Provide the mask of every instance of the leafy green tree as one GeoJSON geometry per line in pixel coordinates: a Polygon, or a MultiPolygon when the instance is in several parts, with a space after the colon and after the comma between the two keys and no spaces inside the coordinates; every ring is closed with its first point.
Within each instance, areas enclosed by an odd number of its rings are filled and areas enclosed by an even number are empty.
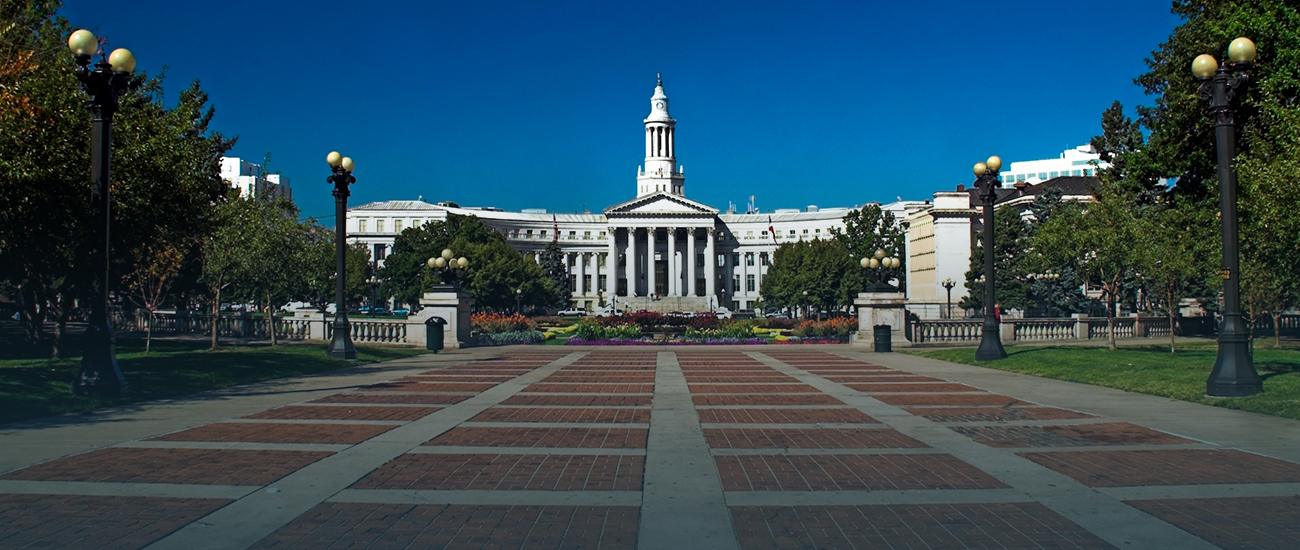
{"type": "MultiPolygon", "coordinates": [[[[1026,252],[1030,246],[1028,242],[1029,225],[1015,208],[999,208],[994,211],[994,265],[996,272],[994,292],[997,302],[1004,309],[1015,309],[1026,310],[1033,306],[1031,287],[1026,252]]],[[[984,262],[983,231],[977,235],[971,251],[970,266],[966,276],[967,297],[960,302],[961,307],[969,309],[983,308],[984,284],[978,280],[984,276],[984,262]]]]}
{"type": "MultiPolygon", "coordinates": [[[[311,304],[323,314],[327,312],[328,305],[336,300],[337,268],[336,250],[333,229],[322,226],[312,218],[302,224],[303,247],[298,251],[304,275],[300,285],[295,290],[293,297],[311,304]]],[[[345,253],[345,299],[348,305],[358,303],[368,295],[369,289],[366,281],[373,271],[370,252],[363,243],[354,243],[347,246],[345,253]]]]}
{"type": "Polygon", "coordinates": [[[297,221],[298,210],[288,198],[263,197],[255,199],[250,197],[231,200],[241,202],[247,216],[243,220],[248,223],[238,229],[245,232],[246,247],[239,252],[244,256],[236,273],[236,288],[240,296],[254,303],[265,303],[268,316],[268,329],[272,345],[276,345],[275,316],[277,305],[292,294],[300,293],[306,270],[303,255],[296,252],[306,248],[307,227],[297,221]]]}
{"type": "Polygon", "coordinates": [[[1150,282],[1156,300],[1166,312],[1170,325],[1170,354],[1176,353],[1175,338],[1176,318],[1180,301],[1193,289],[1203,288],[1211,267],[1217,265],[1213,258],[1217,250],[1215,243],[1215,221],[1206,210],[1188,205],[1170,205],[1152,212],[1150,216],[1142,220],[1142,229],[1137,233],[1143,240],[1134,247],[1142,275],[1150,282]]]}
{"type": "Polygon", "coordinates": [[[565,256],[556,240],[552,240],[544,249],[540,258],[540,267],[544,275],[550,282],[558,297],[556,306],[567,306],[572,300],[572,291],[565,256]]]}
{"type": "MultiPolygon", "coordinates": [[[[901,222],[895,218],[892,212],[883,211],[878,203],[870,203],[859,209],[850,211],[842,218],[845,226],[843,232],[836,228],[831,228],[832,234],[852,258],[860,259],[870,257],[878,250],[883,250],[889,256],[898,258],[901,262],[898,268],[886,269],[887,274],[898,280],[899,288],[906,288],[907,259],[905,254],[906,232],[901,222]]],[[[863,277],[863,285],[872,283],[863,277]]],[[[859,291],[867,288],[863,286],[859,291]]]]}
{"type": "Polygon", "coordinates": [[[865,287],[863,270],[839,240],[810,240],[782,244],[774,251],[772,264],[763,282],[760,293],[766,307],[796,309],[806,306],[815,311],[825,311],[852,304],[859,291],[865,287]]]}
{"type": "Polygon", "coordinates": [[[149,353],[151,342],[153,313],[161,306],[184,262],[184,253],[181,248],[173,245],[160,244],[137,252],[134,256],[136,269],[128,276],[128,287],[134,300],[147,311],[145,353],[149,353]]]}
{"type": "Polygon", "coordinates": [[[523,289],[522,302],[551,307],[562,303],[553,283],[547,281],[540,266],[526,260],[506,242],[505,237],[473,216],[461,216],[452,214],[443,222],[430,222],[421,227],[405,229],[398,237],[379,274],[382,292],[406,303],[417,303],[420,296],[438,283],[426,265],[427,260],[440,254],[443,249],[450,249],[469,260],[470,264],[459,284],[473,296],[479,308],[501,310],[515,307],[516,289],[523,289]]]}

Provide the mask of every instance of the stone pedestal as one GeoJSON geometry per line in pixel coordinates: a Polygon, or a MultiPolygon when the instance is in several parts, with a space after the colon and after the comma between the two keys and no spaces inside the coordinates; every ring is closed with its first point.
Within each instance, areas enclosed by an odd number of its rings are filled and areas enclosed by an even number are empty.
{"type": "Polygon", "coordinates": [[[471,340],[471,308],[475,300],[458,286],[452,285],[439,285],[423,295],[419,302],[423,309],[408,318],[408,343],[424,344],[424,321],[431,317],[440,317],[448,322],[444,327],[444,349],[456,349],[471,346],[475,343],[471,340]]]}
{"type": "Polygon", "coordinates": [[[909,347],[913,345],[905,336],[906,320],[907,312],[905,308],[907,301],[904,293],[900,291],[893,292],[871,292],[859,293],[854,303],[858,310],[858,335],[853,341],[853,345],[874,346],[874,326],[879,325],[889,325],[891,329],[891,344],[892,348],[909,347]]]}

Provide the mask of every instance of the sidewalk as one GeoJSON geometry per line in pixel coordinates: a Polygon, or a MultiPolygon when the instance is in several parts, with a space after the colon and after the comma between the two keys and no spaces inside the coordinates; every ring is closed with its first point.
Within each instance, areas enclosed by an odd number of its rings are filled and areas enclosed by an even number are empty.
{"type": "Polygon", "coordinates": [[[875,354],[846,346],[662,347],[658,348],[477,348],[217,391],[165,402],[0,426],[0,547],[201,549],[212,548],[629,548],[681,550],[743,548],[1293,548],[1300,525],[1300,422],[897,354],[875,354]]]}

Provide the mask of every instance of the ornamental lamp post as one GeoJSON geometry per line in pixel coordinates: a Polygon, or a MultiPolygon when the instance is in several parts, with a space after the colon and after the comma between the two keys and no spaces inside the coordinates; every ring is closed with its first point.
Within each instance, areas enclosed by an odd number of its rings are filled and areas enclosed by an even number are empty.
{"type": "Polygon", "coordinates": [[[459,286],[456,282],[458,275],[457,270],[463,270],[468,267],[469,262],[465,257],[455,258],[454,252],[449,249],[444,249],[439,256],[430,258],[426,261],[426,265],[433,271],[438,274],[442,285],[447,285],[452,287],[459,288],[459,286]]]}
{"type": "Polygon", "coordinates": [[[79,370],[71,385],[72,393],[79,396],[124,398],[128,395],[128,384],[118,364],[115,353],[115,339],[108,312],[108,301],[111,201],[110,186],[112,131],[112,118],[119,106],[118,97],[125,92],[136,63],[134,56],[129,50],[118,48],[106,56],[100,51],[99,39],[85,29],[72,32],[67,42],[78,66],[75,72],[81,88],[90,98],[87,104],[91,114],[92,148],[91,185],[91,212],[89,257],[91,277],[88,299],[91,305],[84,340],[84,350],[79,370]],[[101,60],[91,68],[91,58],[99,50],[101,54],[101,60]]]}
{"type": "Polygon", "coordinates": [[[1223,321],[1219,331],[1217,359],[1206,384],[1206,394],[1215,397],[1243,397],[1262,392],[1262,381],[1254,368],[1250,349],[1249,332],[1243,319],[1240,303],[1240,280],[1238,223],[1237,218],[1237,183],[1233,162],[1235,154],[1235,129],[1233,101],[1239,88],[1243,91],[1249,80],[1246,70],[1256,57],[1256,45],[1247,38],[1237,38],[1229,44],[1228,52],[1231,63],[1220,66],[1213,56],[1203,53],[1192,62],[1192,72],[1201,81],[1199,91],[1202,98],[1208,101],[1215,122],[1220,204],[1222,251],[1221,275],[1224,281],[1224,300],[1223,321]]]}
{"type": "Polygon", "coordinates": [[[1000,325],[993,312],[995,301],[994,233],[994,204],[997,198],[996,191],[999,182],[998,175],[1002,162],[998,156],[991,156],[984,162],[975,163],[973,171],[977,179],[974,184],[979,188],[979,196],[983,204],[983,236],[985,283],[985,314],[982,327],[982,336],[980,345],[976,352],[976,360],[983,361],[1004,359],[1007,354],[1001,343],[1000,334],[1000,325]]]}
{"type": "Polygon", "coordinates": [[[369,307],[369,313],[372,318],[376,315],[375,311],[378,300],[378,293],[380,280],[374,277],[367,278],[367,283],[371,288],[372,292],[371,301],[369,307]]]}
{"type": "Polygon", "coordinates": [[[521,301],[522,289],[516,289],[515,293],[516,295],[516,308],[515,312],[518,314],[521,313],[521,301]]]}
{"type": "Polygon", "coordinates": [[[351,338],[345,295],[346,265],[346,223],[347,199],[350,195],[349,186],[356,181],[352,174],[354,163],[350,157],[344,157],[336,151],[328,153],[326,160],[333,171],[326,181],[334,184],[333,196],[336,200],[336,311],[333,323],[333,336],[327,352],[327,357],[350,360],[356,360],[357,352],[351,338]]]}
{"type": "Polygon", "coordinates": [[[882,249],[877,249],[872,257],[864,257],[859,261],[861,268],[874,270],[874,283],[867,288],[867,292],[895,292],[899,289],[888,283],[889,269],[895,269],[901,266],[901,260],[895,257],[890,256],[882,249]]]}
{"type": "Polygon", "coordinates": [[[947,295],[946,318],[950,319],[952,318],[951,297],[951,291],[956,286],[956,282],[952,278],[947,278],[940,284],[947,290],[947,295]]]}

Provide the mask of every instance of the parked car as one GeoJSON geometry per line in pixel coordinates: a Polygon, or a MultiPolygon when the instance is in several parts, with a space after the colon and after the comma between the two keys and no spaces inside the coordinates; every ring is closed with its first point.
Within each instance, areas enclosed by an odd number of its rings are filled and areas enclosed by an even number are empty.
{"type": "Polygon", "coordinates": [[[570,308],[558,312],[557,315],[561,317],[583,317],[587,315],[585,308],[570,308]]]}
{"type": "Polygon", "coordinates": [[[401,315],[406,316],[411,314],[409,308],[399,308],[393,310],[391,314],[397,315],[401,315]]]}
{"type": "Polygon", "coordinates": [[[601,308],[596,310],[595,315],[597,317],[620,316],[626,313],[622,310],[619,309],[601,308]]]}
{"type": "Polygon", "coordinates": [[[733,315],[731,311],[725,308],[715,308],[714,312],[718,319],[730,319],[733,315]]]}

